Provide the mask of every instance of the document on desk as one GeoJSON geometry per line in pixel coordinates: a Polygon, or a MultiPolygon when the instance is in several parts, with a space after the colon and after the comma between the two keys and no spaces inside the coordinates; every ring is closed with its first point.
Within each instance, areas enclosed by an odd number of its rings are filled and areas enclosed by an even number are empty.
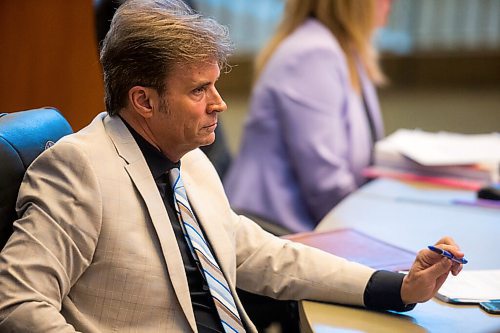
{"type": "Polygon", "coordinates": [[[472,304],[493,299],[500,299],[500,269],[498,270],[479,270],[463,271],[457,276],[450,275],[438,292],[436,296],[437,298],[449,303],[455,303],[472,304]]]}
{"type": "Polygon", "coordinates": [[[443,165],[465,165],[486,162],[495,162],[500,161],[500,134],[496,133],[486,134],[465,134],[445,132],[432,133],[419,130],[410,130],[402,129],[391,135],[391,142],[399,152],[422,165],[432,166],[443,165]]]}
{"type": "Polygon", "coordinates": [[[369,266],[376,269],[381,269],[393,271],[407,270],[411,267],[415,257],[415,253],[401,248],[367,235],[354,229],[348,228],[321,232],[305,232],[282,237],[287,239],[317,248],[343,258],[369,266]]]}
{"type": "Polygon", "coordinates": [[[480,134],[466,134],[443,132],[434,133],[417,130],[400,129],[377,143],[375,147],[375,166],[393,168],[430,176],[453,177],[493,182],[499,182],[500,144],[500,133],[480,134]]]}

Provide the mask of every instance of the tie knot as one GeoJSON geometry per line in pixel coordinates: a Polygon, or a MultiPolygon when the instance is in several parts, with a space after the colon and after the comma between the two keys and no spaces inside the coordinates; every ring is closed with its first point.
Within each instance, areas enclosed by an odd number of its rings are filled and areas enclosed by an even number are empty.
{"type": "Polygon", "coordinates": [[[173,168],[168,171],[168,176],[173,189],[175,189],[180,184],[178,184],[180,180],[180,172],[179,168],[173,168]]]}

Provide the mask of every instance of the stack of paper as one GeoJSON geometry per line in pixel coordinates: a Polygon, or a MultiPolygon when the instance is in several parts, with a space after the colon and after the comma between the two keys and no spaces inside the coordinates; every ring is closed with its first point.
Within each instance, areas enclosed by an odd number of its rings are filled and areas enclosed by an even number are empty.
{"type": "Polygon", "coordinates": [[[472,135],[443,132],[433,133],[416,130],[401,129],[377,143],[375,149],[375,167],[416,173],[424,176],[450,177],[475,180],[487,183],[499,181],[500,148],[500,134],[496,133],[472,135]]]}
{"type": "Polygon", "coordinates": [[[467,303],[465,304],[477,303],[494,299],[500,299],[500,270],[473,270],[469,271],[463,271],[457,276],[450,276],[439,290],[436,296],[437,298],[450,303],[467,303]]]}

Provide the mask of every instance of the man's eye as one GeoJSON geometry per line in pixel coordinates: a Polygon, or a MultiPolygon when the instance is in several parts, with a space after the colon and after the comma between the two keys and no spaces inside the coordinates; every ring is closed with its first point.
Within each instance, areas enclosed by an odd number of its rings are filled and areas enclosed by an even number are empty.
{"type": "Polygon", "coordinates": [[[205,88],[203,87],[199,87],[201,88],[197,88],[193,90],[193,94],[198,95],[202,94],[205,90],[205,88]]]}

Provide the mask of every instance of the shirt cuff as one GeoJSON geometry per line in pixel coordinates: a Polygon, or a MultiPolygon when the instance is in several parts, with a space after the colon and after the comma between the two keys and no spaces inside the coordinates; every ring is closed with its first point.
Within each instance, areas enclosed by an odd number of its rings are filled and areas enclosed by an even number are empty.
{"type": "Polygon", "coordinates": [[[401,298],[401,287],[405,274],[381,270],[373,273],[368,283],[364,293],[364,303],[367,308],[377,310],[391,310],[399,312],[403,312],[411,310],[415,307],[416,304],[405,305],[401,298]]]}

